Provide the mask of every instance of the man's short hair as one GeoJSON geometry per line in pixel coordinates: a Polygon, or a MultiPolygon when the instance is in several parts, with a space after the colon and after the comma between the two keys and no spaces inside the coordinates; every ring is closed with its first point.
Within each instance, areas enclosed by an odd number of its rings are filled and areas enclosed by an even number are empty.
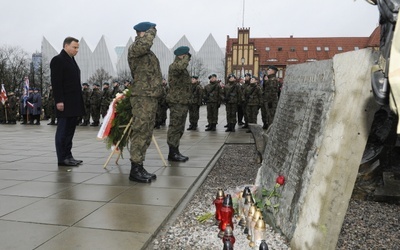
{"type": "Polygon", "coordinates": [[[65,38],[65,39],[63,43],[63,49],[68,43],[68,45],[72,43],[73,42],[77,42],[78,44],[79,40],[73,37],[69,37],[65,38]]]}

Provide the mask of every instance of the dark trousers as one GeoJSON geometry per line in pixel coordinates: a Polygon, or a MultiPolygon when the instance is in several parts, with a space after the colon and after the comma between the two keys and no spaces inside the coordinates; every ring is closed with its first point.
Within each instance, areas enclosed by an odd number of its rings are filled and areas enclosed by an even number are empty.
{"type": "Polygon", "coordinates": [[[58,121],[55,137],[55,143],[58,162],[61,162],[73,156],[71,151],[73,143],[72,142],[74,135],[76,127],[77,119],[77,117],[69,117],[65,118],[57,118],[57,123],[58,121]]]}

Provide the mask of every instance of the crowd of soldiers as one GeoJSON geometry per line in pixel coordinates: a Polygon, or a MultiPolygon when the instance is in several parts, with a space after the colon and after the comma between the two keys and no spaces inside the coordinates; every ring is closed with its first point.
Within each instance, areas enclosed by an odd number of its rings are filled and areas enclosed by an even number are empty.
{"type": "Polygon", "coordinates": [[[203,102],[207,105],[207,123],[205,131],[215,131],[218,123],[218,112],[221,104],[225,104],[226,112],[226,117],[227,123],[225,132],[235,132],[236,123],[243,128],[247,128],[246,132],[250,133],[248,127],[248,123],[257,124],[257,118],[260,108],[262,117],[263,129],[267,129],[272,124],[278,101],[281,85],[276,76],[278,69],[274,66],[269,66],[267,72],[264,76],[261,84],[257,77],[247,72],[243,78],[238,78],[232,74],[228,75],[226,84],[222,85],[216,74],[209,75],[209,82],[204,88],[197,82],[198,76],[192,76],[192,94],[191,103],[189,107],[189,120],[190,124],[187,130],[196,130],[199,117],[199,108],[203,102]]]}
{"type": "MultiPolygon", "coordinates": [[[[207,123],[205,131],[215,131],[218,123],[218,111],[222,103],[226,107],[226,132],[235,132],[236,124],[248,129],[248,123],[257,124],[257,117],[260,109],[264,130],[272,124],[276,109],[281,85],[276,76],[278,69],[274,66],[270,66],[263,78],[261,84],[257,77],[248,73],[239,78],[232,74],[228,75],[227,81],[223,86],[215,73],[209,76],[209,83],[203,87],[200,83],[197,76],[192,76],[191,96],[189,106],[189,125],[187,130],[197,130],[200,113],[200,108],[204,103],[207,107],[207,123]]],[[[50,120],[49,125],[56,125],[55,106],[51,85],[48,92],[42,100],[38,87],[29,89],[28,94],[17,98],[13,92],[8,93],[8,98],[4,104],[0,101],[0,124],[14,124],[18,121],[22,121],[21,124],[40,125],[40,119],[50,120]]],[[[91,88],[88,83],[82,83],[82,94],[85,106],[86,115],[78,119],[77,123],[81,126],[99,126],[101,118],[106,116],[110,103],[117,94],[129,87],[130,81],[126,80],[122,86],[116,79],[111,85],[107,82],[103,83],[101,88],[100,84],[94,83],[91,88]]],[[[163,93],[159,99],[158,106],[154,128],[159,129],[166,124],[168,106],[166,100],[168,89],[167,80],[162,79],[163,93]]]]}

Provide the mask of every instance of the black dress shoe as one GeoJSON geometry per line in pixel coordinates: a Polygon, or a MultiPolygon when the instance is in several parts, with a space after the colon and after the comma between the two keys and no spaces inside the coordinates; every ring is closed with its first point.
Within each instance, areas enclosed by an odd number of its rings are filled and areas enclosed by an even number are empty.
{"type": "Polygon", "coordinates": [[[70,167],[74,166],[78,166],[78,163],[70,160],[71,159],[65,159],[64,161],[60,162],[58,162],[58,166],[72,166],[70,167]]]}
{"type": "Polygon", "coordinates": [[[82,162],[84,161],[75,159],[72,157],[68,159],[69,161],[74,162],[78,165],[84,163],[82,162]]]}

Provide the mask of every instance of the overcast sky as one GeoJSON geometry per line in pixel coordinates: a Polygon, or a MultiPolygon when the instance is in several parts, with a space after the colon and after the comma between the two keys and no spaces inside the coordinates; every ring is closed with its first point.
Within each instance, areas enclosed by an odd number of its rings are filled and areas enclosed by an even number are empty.
{"type": "Polygon", "coordinates": [[[93,51],[102,35],[105,35],[112,46],[121,45],[126,45],[130,36],[135,37],[133,27],[137,22],[148,21],[156,23],[159,37],[169,48],[173,47],[184,34],[197,52],[211,32],[220,47],[225,47],[227,36],[237,38],[237,28],[242,26],[249,27],[251,37],[308,37],[361,37],[369,36],[378,24],[379,13],[376,6],[372,6],[364,0],[212,0],[83,0],[76,1],[53,0],[3,0],[1,4],[0,25],[0,45],[20,46],[29,53],[40,52],[42,38],[45,37],[57,50],[61,49],[63,39],[67,36],[73,36],[79,39],[84,38],[93,51]],[[243,16],[243,2],[245,7],[243,16]]]}

